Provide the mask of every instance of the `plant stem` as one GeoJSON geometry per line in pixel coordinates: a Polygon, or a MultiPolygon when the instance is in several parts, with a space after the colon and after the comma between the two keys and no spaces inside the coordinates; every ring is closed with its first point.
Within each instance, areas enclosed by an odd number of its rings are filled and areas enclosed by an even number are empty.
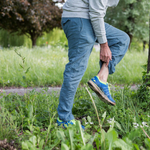
{"type": "Polygon", "coordinates": [[[141,127],[146,136],[150,139],[150,137],[149,136],[143,128],[144,127],[141,127]]]}
{"type": "Polygon", "coordinates": [[[90,96],[91,99],[95,110],[97,115],[98,120],[101,131],[102,133],[102,128],[98,114],[98,112],[94,101],[91,94],[86,86],[85,87],[85,88],[90,96]]]}

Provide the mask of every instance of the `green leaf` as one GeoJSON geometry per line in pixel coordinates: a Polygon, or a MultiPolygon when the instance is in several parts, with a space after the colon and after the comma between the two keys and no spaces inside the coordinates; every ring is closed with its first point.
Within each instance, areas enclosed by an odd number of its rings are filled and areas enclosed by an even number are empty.
{"type": "Polygon", "coordinates": [[[91,122],[91,117],[89,116],[87,116],[87,119],[90,124],[91,122]]]}
{"type": "Polygon", "coordinates": [[[73,150],[73,140],[74,134],[73,130],[70,130],[69,128],[69,136],[70,140],[71,150],[73,150]]]}
{"type": "Polygon", "coordinates": [[[19,64],[22,69],[24,69],[24,67],[20,64],[19,64]]]}
{"type": "Polygon", "coordinates": [[[44,141],[44,139],[42,139],[39,143],[39,148],[42,149],[43,149],[44,141]]]}
{"type": "Polygon", "coordinates": [[[25,74],[27,74],[30,68],[29,66],[25,72],[25,74]]]}
{"type": "Polygon", "coordinates": [[[122,129],[120,124],[116,121],[115,120],[115,124],[118,129],[124,132],[122,129]]]}
{"type": "Polygon", "coordinates": [[[31,121],[33,117],[33,105],[29,105],[28,108],[28,116],[31,121]]]}
{"type": "Polygon", "coordinates": [[[36,146],[37,140],[36,136],[32,136],[32,138],[31,136],[29,140],[33,145],[35,148],[36,146]]]}
{"type": "Polygon", "coordinates": [[[98,134],[97,133],[93,136],[90,137],[92,138],[90,138],[88,143],[90,144],[94,144],[93,143],[98,134]]]}
{"type": "Polygon", "coordinates": [[[25,150],[29,150],[28,144],[26,142],[22,142],[22,149],[25,150]]]}
{"type": "Polygon", "coordinates": [[[81,127],[81,125],[80,121],[76,121],[77,123],[77,124],[81,137],[82,140],[84,145],[85,145],[85,141],[83,133],[82,129],[83,130],[81,127]]]}
{"type": "Polygon", "coordinates": [[[144,140],[147,147],[150,148],[150,139],[147,138],[144,140]]]}
{"type": "Polygon", "coordinates": [[[106,135],[107,141],[108,139],[109,150],[111,150],[113,146],[113,143],[117,140],[118,136],[117,132],[113,129],[111,130],[109,130],[106,135]]]}
{"type": "Polygon", "coordinates": [[[103,144],[106,138],[107,133],[102,129],[101,136],[101,144],[103,144]]]}
{"type": "Polygon", "coordinates": [[[50,146],[50,150],[53,150],[55,146],[57,146],[60,142],[60,140],[58,139],[54,141],[56,142],[55,143],[51,145],[50,146]]]}
{"type": "Polygon", "coordinates": [[[69,150],[69,148],[66,144],[62,142],[61,145],[61,150],[69,150]]]}
{"type": "Polygon", "coordinates": [[[63,141],[65,141],[65,135],[63,131],[57,131],[57,135],[58,139],[59,139],[63,141]]]}
{"type": "Polygon", "coordinates": [[[117,139],[116,141],[114,141],[113,145],[114,143],[113,147],[116,148],[117,147],[122,149],[123,150],[131,150],[133,148],[131,146],[127,144],[121,139],[117,139]]]}
{"type": "Polygon", "coordinates": [[[102,116],[104,120],[106,117],[106,111],[105,111],[102,116]]]}
{"type": "Polygon", "coordinates": [[[93,150],[93,145],[92,144],[88,144],[84,146],[80,148],[82,149],[80,150],[93,150]]]}
{"type": "Polygon", "coordinates": [[[102,124],[103,124],[104,121],[106,117],[106,111],[105,111],[102,116],[103,117],[101,125],[102,124]]]}
{"type": "Polygon", "coordinates": [[[139,146],[137,144],[133,144],[133,146],[137,149],[135,150],[140,150],[139,146]]]}

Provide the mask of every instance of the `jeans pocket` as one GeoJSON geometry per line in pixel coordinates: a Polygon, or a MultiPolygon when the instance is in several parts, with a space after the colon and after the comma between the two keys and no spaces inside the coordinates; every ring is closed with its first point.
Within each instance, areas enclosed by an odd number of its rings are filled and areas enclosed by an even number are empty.
{"type": "Polygon", "coordinates": [[[61,23],[63,29],[65,26],[70,20],[69,18],[62,18],[61,23]]]}

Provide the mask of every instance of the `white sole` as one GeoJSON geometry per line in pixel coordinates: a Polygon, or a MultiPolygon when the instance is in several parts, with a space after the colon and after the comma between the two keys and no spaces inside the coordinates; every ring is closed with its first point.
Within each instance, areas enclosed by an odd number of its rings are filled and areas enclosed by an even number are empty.
{"type": "Polygon", "coordinates": [[[113,105],[114,105],[116,104],[108,99],[108,98],[100,89],[91,79],[88,83],[89,86],[97,95],[103,102],[113,105]]]}

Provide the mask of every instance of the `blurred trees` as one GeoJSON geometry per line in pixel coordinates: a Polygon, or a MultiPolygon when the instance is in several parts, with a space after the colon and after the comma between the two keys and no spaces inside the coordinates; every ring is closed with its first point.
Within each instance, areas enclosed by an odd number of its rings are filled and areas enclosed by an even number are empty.
{"type": "Polygon", "coordinates": [[[51,0],[1,0],[0,3],[0,28],[2,28],[12,33],[16,32],[21,35],[25,34],[29,36],[31,36],[30,37],[32,41],[32,46],[35,46],[37,38],[42,35],[43,32],[48,32],[54,28],[57,27],[61,27],[61,22],[60,24],[62,10],[58,8],[55,4],[59,1],[60,3],[60,0],[55,0],[55,2],[51,0]]]}
{"type": "Polygon", "coordinates": [[[132,38],[134,37],[136,38],[145,44],[148,43],[148,21],[149,16],[150,4],[149,0],[121,0],[116,8],[109,8],[106,16],[105,21],[118,28],[124,31],[130,36],[131,41],[132,43],[132,38]]]}

